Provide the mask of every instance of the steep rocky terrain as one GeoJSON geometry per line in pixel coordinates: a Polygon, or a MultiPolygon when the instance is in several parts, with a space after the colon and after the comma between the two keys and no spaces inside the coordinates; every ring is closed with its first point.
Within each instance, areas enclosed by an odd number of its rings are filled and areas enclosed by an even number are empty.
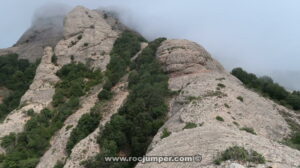
{"type": "MultiPolygon", "coordinates": [[[[137,163],[136,168],[181,168],[185,167],[222,168],[241,168],[246,167],[269,168],[298,168],[300,164],[300,151],[292,148],[283,143],[293,132],[290,121],[300,126],[299,114],[245,87],[243,83],[229,73],[201,46],[188,40],[162,39],[148,43],[136,33],[123,33],[130,30],[117,20],[113,14],[98,10],[90,10],[79,5],[64,17],[60,16],[37,21],[20,39],[14,47],[0,50],[0,56],[9,53],[18,53],[20,58],[27,59],[31,61],[42,58],[30,87],[22,97],[18,108],[9,113],[0,125],[1,153],[11,156],[12,149],[18,145],[18,138],[15,133],[21,133],[31,125],[25,125],[47,108],[56,112],[61,110],[55,106],[54,100],[64,101],[57,97],[59,91],[59,85],[63,80],[58,73],[66,66],[81,63],[95,72],[99,71],[104,76],[102,81],[89,87],[80,85],[74,85],[76,89],[84,88],[84,93],[79,95],[79,106],[60,123],[55,126],[57,130],[49,139],[49,144],[42,153],[37,154],[32,158],[15,162],[6,159],[4,163],[0,162],[0,167],[4,165],[15,168],[24,167],[51,168],[84,168],[86,162],[101,154],[107,152],[107,142],[101,142],[102,138],[114,138],[126,141],[130,133],[122,134],[120,127],[116,134],[105,131],[114,127],[111,121],[116,122],[115,118],[133,119],[129,126],[140,134],[145,133],[140,130],[148,130],[147,137],[139,139],[133,135],[132,142],[126,142],[126,148],[116,152],[119,156],[130,155],[133,143],[141,145],[148,144],[143,152],[148,156],[187,156],[202,155],[202,162],[191,162],[137,163]],[[249,151],[256,151],[265,159],[263,163],[253,163],[246,161],[227,160],[216,164],[216,160],[227,149],[234,146],[240,146],[249,151]],[[71,149],[67,149],[71,138],[74,130],[80,130],[79,123],[83,116],[95,111],[101,115],[95,128],[83,133],[71,149]],[[167,85],[158,80],[168,81],[168,88],[172,92],[171,96],[165,98],[168,108],[163,105],[163,101],[155,102],[161,98],[151,94],[161,94],[167,85]],[[146,92],[148,99],[161,106],[158,108],[150,106],[139,97],[146,92]],[[152,117],[159,120],[149,124],[144,121],[152,117]],[[151,117],[144,113],[148,109],[155,111],[151,117]],[[125,114],[131,110],[143,113],[142,114],[125,114]],[[8,145],[10,136],[14,136],[13,145],[8,145]],[[136,88],[142,88],[143,93],[136,93],[136,88]],[[148,79],[155,89],[147,83],[148,79]],[[134,106],[131,101],[141,106],[134,106]],[[27,114],[31,109],[34,114],[27,114]],[[144,85],[139,87],[138,82],[144,85]],[[154,71],[148,73],[144,70],[154,71]],[[165,111],[166,115],[159,113],[165,111]],[[136,116],[143,117],[139,120],[136,116]],[[127,40],[133,40],[132,44],[127,40]]],[[[0,104],[2,97],[7,96],[7,90],[0,87],[0,104]]],[[[118,147],[115,143],[110,143],[111,151],[118,147]]],[[[82,83],[87,85],[90,79],[84,78],[82,83]]],[[[29,143],[29,148],[36,148],[29,143]]]]}
{"type": "MultiPolygon", "coordinates": [[[[234,77],[229,74],[201,47],[192,42],[184,40],[170,40],[163,43],[157,53],[157,57],[162,63],[166,72],[170,74],[169,85],[170,89],[181,93],[170,101],[169,119],[154,138],[152,143],[148,150],[147,156],[187,156],[200,154],[203,158],[202,162],[180,163],[158,163],[139,164],[137,167],[206,167],[216,167],[213,162],[217,155],[229,147],[234,145],[243,146],[249,150],[255,150],[262,154],[267,160],[266,165],[272,167],[297,167],[300,163],[300,152],[283,145],[280,143],[291,131],[288,125],[280,114],[281,110],[293,112],[247,89],[234,77]],[[167,128],[172,134],[168,137],[161,139],[163,128],[167,128]],[[257,135],[253,135],[240,129],[241,128],[253,128],[257,135]],[[192,129],[184,129],[187,123],[194,123],[198,126],[192,129]],[[217,120],[217,116],[221,117],[224,121],[217,120]],[[244,99],[242,101],[237,98],[240,96],[244,99]]],[[[219,167],[226,167],[224,164],[219,167]]]]}

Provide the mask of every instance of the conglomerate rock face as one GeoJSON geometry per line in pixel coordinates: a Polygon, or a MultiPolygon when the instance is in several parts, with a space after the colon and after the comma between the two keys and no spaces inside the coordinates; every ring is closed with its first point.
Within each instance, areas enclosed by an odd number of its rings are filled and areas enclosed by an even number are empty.
{"type": "Polygon", "coordinates": [[[74,9],[66,16],[64,26],[64,34],[65,40],[60,41],[56,46],[55,53],[58,58],[59,65],[71,63],[72,61],[79,62],[86,64],[93,68],[99,68],[104,71],[110,60],[110,56],[109,55],[112,48],[115,40],[118,38],[120,31],[116,30],[113,30],[112,26],[107,22],[104,15],[96,11],[90,10],[80,6],[74,9]]]}
{"type": "MultiPolygon", "coordinates": [[[[213,162],[217,155],[225,150],[229,147],[236,145],[244,147],[248,150],[254,150],[260,153],[266,158],[267,162],[265,165],[252,165],[255,167],[266,167],[270,166],[278,168],[284,168],[297,167],[300,163],[300,152],[289,147],[280,144],[280,142],[291,133],[289,126],[280,114],[283,111],[293,114],[293,112],[245,88],[240,81],[225,71],[223,67],[211,57],[209,53],[203,48],[195,43],[184,40],[167,40],[162,44],[157,53],[157,57],[163,66],[165,72],[169,74],[169,88],[180,93],[169,102],[169,118],[154,138],[148,150],[147,155],[152,156],[187,156],[199,154],[203,157],[202,162],[176,163],[154,163],[138,164],[136,168],[168,168],[201,167],[205,168],[222,167],[228,168],[239,165],[235,163],[226,162],[219,166],[214,165],[213,162]],[[164,129],[170,131],[171,135],[161,140],[161,136],[164,129]],[[198,127],[191,129],[184,129],[187,123],[194,123],[198,127]],[[245,131],[240,128],[252,128],[256,135],[251,134],[245,131]],[[225,121],[220,121],[215,118],[220,117],[225,121]]],[[[248,166],[245,162],[244,165],[239,166],[248,166]]]]}

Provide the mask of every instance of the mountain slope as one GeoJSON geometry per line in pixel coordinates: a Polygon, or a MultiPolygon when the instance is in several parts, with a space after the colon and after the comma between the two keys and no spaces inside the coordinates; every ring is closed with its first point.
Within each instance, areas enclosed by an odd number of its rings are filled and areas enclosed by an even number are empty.
{"type": "MultiPolygon", "coordinates": [[[[213,162],[219,154],[229,147],[234,146],[242,146],[249,150],[254,150],[260,153],[266,158],[267,162],[265,165],[273,167],[297,167],[300,163],[300,152],[278,143],[288,136],[291,131],[284,118],[280,114],[282,110],[292,114],[295,113],[245,88],[236,78],[224,71],[220,64],[216,63],[204,49],[200,47],[192,48],[195,44],[184,40],[170,40],[163,43],[157,53],[157,57],[162,63],[170,77],[169,82],[170,89],[181,93],[170,101],[169,119],[154,138],[152,143],[148,150],[147,156],[187,156],[199,154],[203,156],[202,162],[180,163],[158,163],[139,164],[137,168],[148,167],[216,167],[213,162]],[[165,128],[171,132],[171,135],[161,140],[162,133],[165,128]],[[188,129],[184,129],[187,123],[192,123],[196,124],[196,128],[188,129]],[[243,131],[246,127],[253,129],[256,135],[243,131]]],[[[224,163],[221,167],[228,166],[228,163],[224,163]]]]}
{"type": "Polygon", "coordinates": [[[33,61],[42,58],[30,87],[21,99],[19,107],[11,112],[0,125],[1,153],[4,155],[0,162],[0,168],[63,168],[123,167],[130,168],[182,168],[186,167],[221,168],[247,167],[266,168],[298,168],[300,164],[300,151],[291,148],[283,143],[293,132],[291,121],[300,128],[299,114],[270,100],[247,88],[236,78],[229,73],[201,46],[193,42],[186,40],[160,38],[150,43],[118,21],[113,14],[98,10],[90,10],[79,5],[65,16],[40,20],[22,36],[14,47],[0,50],[0,56],[9,53],[19,53],[19,57],[33,61]],[[110,163],[103,162],[103,156],[144,156],[187,156],[202,155],[202,162],[188,162],[110,163]],[[242,158],[233,159],[226,155],[229,149],[238,149],[237,156],[241,151],[242,158]],[[96,113],[99,117],[83,118],[96,113]]]}

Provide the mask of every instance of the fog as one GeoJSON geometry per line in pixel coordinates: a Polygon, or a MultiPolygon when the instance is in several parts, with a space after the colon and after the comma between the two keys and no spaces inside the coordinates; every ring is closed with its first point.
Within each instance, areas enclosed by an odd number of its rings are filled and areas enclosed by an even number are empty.
{"type": "Polygon", "coordinates": [[[2,22],[0,28],[0,48],[8,47],[14,44],[25,30],[29,27],[32,21],[40,15],[49,16],[59,13],[64,13],[77,5],[83,5],[90,8],[100,8],[117,12],[124,23],[141,33],[150,40],[162,36],[170,38],[182,38],[195,41],[203,46],[218,60],[224,65],[227,70],[231,70],[234,67],[242,67],[248,71],[261,75],[269,75],[276,81],[284,85],[289,89],[296,89],[300,90],[300,21],[300,10],[298,10],[300,2],[296,0],[254,0],[250,1],[232,0],[223,1],[219,0],[119,0],[90,0],[86,1],[82,0],[63,1],[59,0],[33,0],[27,1],[12,0],[0,2],[0,21],[2,22]]]}

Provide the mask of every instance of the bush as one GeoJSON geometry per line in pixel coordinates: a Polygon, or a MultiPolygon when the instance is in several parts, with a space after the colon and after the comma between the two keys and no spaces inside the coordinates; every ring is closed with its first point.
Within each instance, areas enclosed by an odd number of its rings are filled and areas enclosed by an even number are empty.
{"type": "Polygon", "coordinates": [[[56,55],[54,54],[51,58],[51,62],[55,65],[57,65],[57,59],[58,59],[56,55]]]}
{"type": "Polygon", "coordinates": [[[219,82],[217,86],[221,88],[225,88],[226,86],[224,84],[220,83],[219,82]]]}
{"type": "Polygon", "coordinates": [[[227,108],[230,108],[230,106],[226,103],[223,105],[227,108]]]}
{"type": "Polygon", "coordinates": [[[218,116],[217,115],[216,120],[223,122],[224,122],[224,119],[222,117],[218,116]]]}
{"type": "Polygon", "coordinates": [[[58,161],[54,167],[55,168],[63,168],[64,167],[64,163],[62,161],[58,161]]]}
{"type": "Polygon", "coordinates": [[[186,123],[185,127],[182,129],[190,129],[198,127],[197,126],[197,124],[191,122],[187,122],[189,123],[186,123]]]}
{"type": "Polygon", "coordinates": [[[167,130],[169,129],[165,128],[164,127],[161,137],[161,139],[165,138],[171,135],[171,132],[167,130]]]}
{"type": "Polygon", "coordinates": [[[111,99],[113,95],[111,91],[104,89],[98,94],[98,98],[101,100],[107,100],[111,99]]]}
{"type": "Polygon", "coordinates": [[[244,101],[243,97],[239,96],[236,98],[242,102],[244,101]]]}
{"type": "Polygon", "coordinates": [[[260,154],[255,151],[251,150],[253,151],[248,152],[245,148],[237,146],[233,146],[225,150],[214,162],[214,163],[218,165],[222,163],[221,162],[229,160],[235,161],[246,162],[250,162],[258,164],[264,164],[265,162],[265,158],[260,154]]]}
{"type": "Polygon", "coordinates": [[[240,130],[245,131],[252,134],[256,135],[256,133],[254,129],[252,128],[246,127],[242,127],[244,128],[240,128],[240,130]]]}

